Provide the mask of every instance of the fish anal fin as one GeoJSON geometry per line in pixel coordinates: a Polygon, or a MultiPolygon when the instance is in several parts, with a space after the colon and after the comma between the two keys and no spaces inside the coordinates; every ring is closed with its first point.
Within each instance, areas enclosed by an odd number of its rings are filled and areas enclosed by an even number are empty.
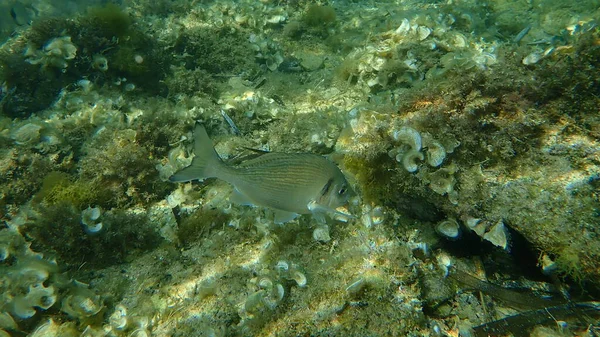
{"type": "Polygon", "coordinates": [[[274,210],[274,220],[275,224],[280,224],[288,222],[295,219],[298,215],[297,213],[279,210],[274,210]]]}
{"type": "Polygon", "coordinates": [[[255,206],[255,204],[245,195],[236,189],[234,189],[234,190],[228,199],[232,202],[239,205],[250,206],[255,206]]]}

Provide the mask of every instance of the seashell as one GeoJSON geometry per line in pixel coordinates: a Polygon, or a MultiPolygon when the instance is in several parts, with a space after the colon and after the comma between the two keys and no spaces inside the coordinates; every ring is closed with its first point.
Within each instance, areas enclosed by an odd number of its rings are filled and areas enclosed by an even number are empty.
{"type": "Polygon", "coordinates": [[[416,130],[410,127],[404,126],[397,130],[392,133],[392,138],[397,141],[410,146],[412,150],[419,151],[422,146],[422,141],[420,133],[416,130]]]}
{"type": "Polygon", "coordinates": [[[543,54],[537,51],[535,51],[526,56],[522,61],[523,64],[526,65],[530,65],[534,64],[538,62],[543,58],[543,54]]]}
{"type": "Polygon", "coordinates": [[[481,219],[471,217],[467,217],[464,221],[464,222],[469,229],[475,232],[478,236],[482,237],[485,233],[487,226],[484,222],[481,221],[481,219]]]}
{"type": "Polygon", "coordinates": [[[468,43],[467,39],[463,34],[459,33],[455,33],[451,38],[451,44],[456,48],[457,48],[461,49],[467,47],[468,43]]]}
{"type": "Polygon", "coordinates": [[[283,298],[285,293],[285,290],[282,285],[278,283],[274,287],[271,291],[271,294],[268,296],[263,296],[261,300],[266,306],[272,310],[276,308],[283,298]]]}
{"type": "Polygon", "coordinates": [[[372,88],[378,85],[379,84],[379,80],[378,77],[377,77],[369,79],[369,80],[366,82],[369,87],[372,88]]]}
{"type": "Polygon", "coordinates": [[[92,64],[92,68],[104,72],[108,70],[108,62],[107,58],[101,55],[96,55],[93,57],[92,64]]]}
{"type": "Polygon", "coordinates": [[[88,207],[86,210],[82,211],[82,217],[81,222],[87,234],[95,234],[99,232],[104,228],[102,222],[95,222],[100,218],[101,214],[101,207],[88,207]]]}
{"type": "Polygon", "coordinates": [[[404,59],[403,63],[408,69],[412,70],[417,71],[418,69],[417,59],[413,58],[410,58],[405,60],[404,59]]]}
{"type": "Polygon", "coordinates": [[[22,145],[32,145],[38,142],[40,138],[40,132],[42,127],[36,124],[29,123],[23,126],[22,126],[14,132],[12,133],[11,137],[17,144],[22,145]]]}
{"type": "Polygon", "coordinates": [[[114,329],[118,330],[122,330],[126,328],[127,326],[127,311],[126,307],[121,304],[118,304],[115,308],[115,310],[111,315],[109,318],[109,323],[114,329]]]}
{"type": "Polygon", "coordinates": [[[444,277],[448,277],[450,269],[453,265],[453,263],[449,255],[445,254],[446,253],[441,253],[436,257],[438,265],[444,272],[444,277]]]}
{"type": "Polygon", "coordinates": [[[410,30],[410,24],[409,20],[405,18],[406,19],[403,19],[401,24],[395,31],[396,34],[401,35],[406,35],[410,30]]]}
{"type": "Polygon", "coordinates": [[[266,58],[265,62],[268,69],[272,71],[276,71],[281,63],[285,60],[284,59],[279,53],[276,54],[266,58]]]}
{"type": "Polygon", "coordinates": [[[473,60],[480,69],[485,69],[487,66],[492,65],[497,63],[497,60],[496,55],[493,54],[488,52],[484,52],[479,55],[473,57],[473,60]]]}
{"type": "Polygon", "coordinates": [[[82,79],[76,82],[76,84],[85,92],[89,92],[93,85],[94,84],[90,81],[86,79],[82,79]]]}
{"type": "Polygon", "coordinates": [[[494,245],[503,249],[507,249],[508,245],[508,234],[504,225],[502,221],[500,221],[490,228],[488,232],[483,235],[483,239],[488,241],[494,245]]]}
{"type": "Polygon", "coordinates": [[[0,312],[0,329],[15,330],[19,329],[18,328],[17,324],[11,315],[5,312],[0,312]]]}
{"type": "Polygon", "coordinates": [[[145,329],[141,328],[133,331],[129,336],[130,337],[150,337],[150,333],[145,329]]]}
{"type": "Polygon", "coordinates": [[[546,57],[552,54],[553,54],[556,49],[553,45],[552,47],[547,48],[543,53],[543,57],[546,57]]]}
{"type": "Polygon", "coordinates": [[[278,271],[288,271],[289,269],[289,264],[285,261],[282,260],[278,261],[275,267],[278,271]]]}
{"type": "Polygon", "coordinates": [[[55,336],[59,335],[58,334],[60,329],[60,324],[55,323],[52,319],[50,319],[45,323],[39,326],[34,330],[35,331],[27,336],[31,337],[55,336]]]}
{"type": "Polygon", "coordinates": [[[414,150],[410,150],[399,158],[400,154],[396,158],[397,161],[401,160],[402,163],[404,168],[409,172],[415,172],[419,169],[418,168],[417,160],[421,161],[424,160],[424,156],[421,152],[414,150]]]}
{"type": "Polygon", "coordinates": [[[432,32],[431,29],[425,26],[418,26],[416,30],[417,36],[420,42],[426,39],[431,33],[432,32]]]}
{"type": "Polygon", "coordinates": [[[539,265],[541,265],[542,269],[542,273],[549,276],[555,273],[558,269],[558,267],[555,261],[550,258],[547,254],[543,254],[540,261],[539,260],[539,265]]]}
{"type": "Polygon", "coordinates": [[[385,214],[383,209],[381,206],[377,206],[371,209],[370,205],[366,205],[364,213],[361,219],[366,228],[369,228],[374,225],[378,225],[382,223],[385,219],[385,214]]]}
{"type": "Polygon", "coordinates": [[[9,247],[3,244],[1,245],[0,246],[0,262],[2,262],[6,260],[10,255],[10,252],[9,247]]]}
{"type": "Polygon", "coordinates": [[[56,303],[57,297],[53,286],[45,287],[42,283],[37,285],[29,287],[29,292],[25,297],[35,306],[45,310],[50,308],[56,303]]]}
{"type": "Polygon", "coordinates": [[[283,15],[274,15],[267,19],[266,22],[272,24],[277,24],[285,22],[288,19],[283,15]]]}
{"type": "Polygon", "coordinates": [[[443,236],[448,239],[453,240],[457,240],[460,236],[461,232],[460,227],[457,221],[453,219],[447,219],[437,224],[435,228],[437,233],[443,236]]]}
{"type": "Polygon", "coordinates": [[[453,192],[456,181],[454,177],[455,169],[451,167],[449,168],[441,168],[434,172],[430,176],[430,182],[429,187],[435,192],[441,195],[451,194],[453,192]]]}
{"type": "Polygon", "coordinates": [[[263,278],[259,280],[258,285],[260,288],[265,289],[271,289],[273,286],[273,282],[268,278],[263,278]]]}
{"type": "Polygon", "coordinates": [[[244,303],[244,310],[249,313],[251,313],[255,312],[263,301],[264,294],[264,290],[261,290],[254,293],[248,297],[244,303]]]}
{"type": "Polygon", "coordinates": [[[380,57],[375,57],[371,60],[370,64],[371,68],[375,71],[381,71],[385,65],[386,64],[386,60],[384,58],[380,57]]]}
{"type": "Polygon", "coordinates": [[[377,206],[373,208],[373,209],[370,213],[373,226],[374,225],[378,225],[383,223],[385,219],[385,214],[383,209],[381,206],[377,206]]]}
{"type": "Polygon", "coordinates": [[[96,207],[92,208],[93,207],[88,207],[87,209],[82,212],[82,218],[81,222],[84,224],[90,224],[99,219],[99,218],[101,214],[101,209],[100,207],[96,207]]]}
{"type": "Polygon", "coordinates": [[[436,141],[432,141],[427,144],[427,163],[433,167],[437,167],[441,165],[446,157],[446,153],[445,149],[442,144],[436,141]]]}
{"type": "Polygon", "coordinates": [[[291,277],[296,283],[299,287],[305,287],[307,283],[307,279],[305,275],[301,272],[297,270],[296,270],[292,272],[291,277]]]}
{"type": "Polygon", "coordinates": [[[452,136],[445,138],[442,143],[447,154],[452,153],[453,153],[456,148],[462,143],[452,136]]]}
{"type": "Polygon", "coordinates": [[[248,21],[248,17],[240,14],[236,14],[234,18],[234,21],[238,24],[243,24],[247,22],[248,21]]]}
{"type": "Polygon", "coordinates": [[[12,314],[17,317],[21,319],[25,319],[30,318],[34,316],[36,312],[31,303],[25,298],[20,296],[14,298],[12,302],[12,314]]]}
{"type": "Polygon", "coordinates": [[[364,289],[367,284],[367,280],[363,277],[359,277],[359,278],[353,281],[346,287],[345,291],[350,295],[356,295],[363,289],[364,289]]]}
{"type": "Polygon", "coordinates": [[[148,327],[149,327],[150,322],[148,317],[146,316],[135,316],[132,321],[133,325],[138,327],[140,329],[144,329],[148,327]]]}
{"type": "Polygon", "coordinates": [[[277,302],[280,302],[283,298],[285,294],[285,290],[283,286],[282,285],[278,283],[275,287],[276,291],[276,296],[277,302]]]}

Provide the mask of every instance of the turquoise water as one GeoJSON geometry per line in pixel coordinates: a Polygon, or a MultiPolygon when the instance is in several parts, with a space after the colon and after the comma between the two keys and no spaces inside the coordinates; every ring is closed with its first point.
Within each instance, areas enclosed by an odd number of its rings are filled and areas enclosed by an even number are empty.
{"type": "MultiPolygon", "coordinates": [[[[0,3],[0,264],[0,336],[505,336],[592,336],[598,324],[599,268],[598,211],[600,163],[598,97],[599,32],[597,25],[599,2],[463,1],[432,2],[410,1],[197,1],[50,2],[25,0],[0,3]],[[326,184],[305,208],[309,211],[282,224],[274,222],[277,209],[232,202],[233,186],[215,179],[176,184],[168,179],[193,159],[193,128],[197,121],[204,125],[220,157],[230,165],[246,165],[266,151],[323,155],[341,169],[353,193],[347,203],[334,210],[324,206],[331,184],[326,184]]],[[[287,204],[305,184],[298,180],[284,192],[287,204]]],[[[273,165],[272,177],[285,177],[286,165],[273,165]]]]}

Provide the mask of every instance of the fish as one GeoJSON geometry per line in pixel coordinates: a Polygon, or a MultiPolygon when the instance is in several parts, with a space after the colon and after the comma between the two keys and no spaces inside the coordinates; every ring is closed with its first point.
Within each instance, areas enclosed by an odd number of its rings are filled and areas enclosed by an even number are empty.
{"type": "Polygon", "coordinates": [[[296,153],[268,152],[235,166],[226,164],[216,152],[204,126],[197,122],[193,133],[194,143],[194,157],[190,165],[175,173],[168,179],[172,182],[184,182],[214,178],[224,180],[233,186],[234,190],[229,199],[236,204],[266,207],[273,210],[275,215],[274,222],[279,224],[291,221],[301,214],[312,214],[320,221],[324,221],[323,214],[346,214],[336,211],[337,208],[346,204],[354,192],[341,170],[332,162],[322,156],[309,153],[296,153]]]}

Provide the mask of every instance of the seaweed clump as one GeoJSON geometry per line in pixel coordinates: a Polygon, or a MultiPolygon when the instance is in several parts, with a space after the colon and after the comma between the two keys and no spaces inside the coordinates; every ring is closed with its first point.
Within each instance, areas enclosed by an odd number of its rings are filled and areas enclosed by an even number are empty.
{"type": "Polygon", "coordinates": [[[227,28],[215,28],[199,27],[184,31],[174,43],[174,52],[179,55],[180,62],[174,66],[173,74],[166,79],[167,86],[171,95],[183,94],[192,96],[200,92],[216,98],[224,83],[224,79],[245,74],[252,74],[258,72],[258,66],[254,60],[255,56],[247,35],[240,31],[227,28]]]}
{"type": "Polygon", "coordinates": [[[35,238],[32,242],[32,246],[39,250],[55,253],[61,261],[74,267],[79,266],[84,260],[88,267],[99,267],[122,263],[130,256],[136,252],[151,249],[160,243],[161,239],[157,229],[152,226],[147,215],[143,213],[138,214],[129,211],[115,210],[105,212],[101,218],[103,225],[103,230],[93,234],[86,233],[82,224],[82,210],[67,201],[61,201],[51,205],[44,203],[38,206],[38,213],[35,219],[26,224],[24,228],[31,237],[35,238]]]}
{"type": "Polygon", "coordinates": [[[169,57],[158,44],[157,40],[151,37],[138,26],[133,18],[121,7],[114,4],[107,4],[99,7],[93,7],[86,13],[74,17],[61,17],[41,18],[19,36],[7,42],[0,50],[0,82],[5,82],[6,89],[0,107],[2,112],[11,117],[24,118],[53,104],[62,90],[83,78],[87,79],[98,85],[113,85],[125,79],[152,94],[166,94],[161,80],[165,77],[169,68],[169,57]]]}
{"type": "Polygon", "coordinates": [[[202,237],[209,234],[210,230],[217,225],[219,228],[230,220],[230,215],[224,213],[218,209],[208,209],[203,209],[199,210],[185,218],[179,223],[179,229],[177,233],[179,242],[185,246],[188,246],[202,237]]]}
{"type": "Polygon", "coordinates": [[[337,17],[336,13],[333,7],[325,5],[311,4],[300,18],[295,20],[292,20],[284,27],[284,34],[293,38],[298,38],[305,34],[317,36],[323,38],[328,38],[330,28],[334,27],[336,23],[337,17]]]}

